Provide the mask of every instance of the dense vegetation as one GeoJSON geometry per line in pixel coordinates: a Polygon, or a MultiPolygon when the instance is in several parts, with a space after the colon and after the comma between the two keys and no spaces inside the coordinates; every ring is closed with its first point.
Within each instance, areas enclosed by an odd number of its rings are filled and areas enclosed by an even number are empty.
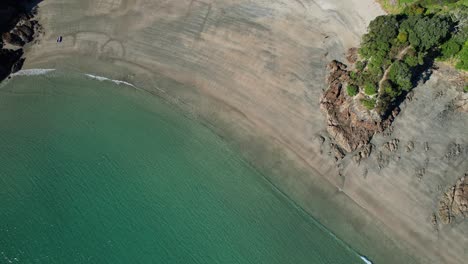
{"type": "Polygon", "coordinates": [[[466,0],[461,0],[463,1],[457,0],[377,0],[381,5],[388,13],[395,14],[399,14],[404,12],[407,8],[416,4],[419,4],[429,11],[435,13],[443,9],[448,9],[452,8],[457,5],[462,4],[466,4],[466,0]]]}
{"type": "Polygon", "coordinates": [[[360,58],[355,65],[356,70],[350,73],[350,82],[347,89],[348,95],[353,96],[361,94],[360,101],[368,109],[374,109],[382,116],[387,115],[414,86],[421,77],[431,66],[435,59],[448,61],[459,69],[468,70],[468,0],[458,1],[445,1],[451,4],[436,4],[432,2],[444,2],[444,1],[399,1],[403,2],[417,2],[406,6],[401,13],[382,16],[378,17],[369,24],[368,33],[363,36],[359,52],[360,58]]]}

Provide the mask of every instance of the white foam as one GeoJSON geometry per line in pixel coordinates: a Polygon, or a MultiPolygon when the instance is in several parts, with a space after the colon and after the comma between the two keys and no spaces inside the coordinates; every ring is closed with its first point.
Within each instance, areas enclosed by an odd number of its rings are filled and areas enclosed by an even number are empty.
{"type": "Polygon", "coordinates": [[[10,75],[11,76],[27,76],[42,75],[47,74],[47,73],[55,71],[55,69],[24,69],[26,70],[21,70],[17,72],[10,75]]]}
{"type": "Polygon", "coordinates": [[[369,264],[373,264],[369,259],[363,256],[360,256],[360,258],[365,262],[363,263],[369,264]]]}
{"type": "Polygon", "coordinates": [[[101,81],[110,81],[119,85],[123,84],[126,85],[136,88],[134,85],[128,82],[119,80],[110,79],[105,77],[93,75],[91,74],[84,74],[90,78],[101,81]]]}

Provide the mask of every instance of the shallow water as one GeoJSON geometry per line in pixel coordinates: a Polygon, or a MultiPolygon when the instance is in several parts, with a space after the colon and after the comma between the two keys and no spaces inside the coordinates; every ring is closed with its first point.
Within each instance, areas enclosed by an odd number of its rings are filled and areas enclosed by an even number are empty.
{"type": "Polygon", "coordinates": [[[320,226],[278,192],[257,172],[232,151],[215,135],[199,124],[186,118],[153,96],[125,85],[118,85],[109,81],[97,81],[88,77],[54,72],[39,76],[17,76],[1,86],[0,94],[0,263],[275,263],[342,264],[363,263],[359,256],[320,226]]]}

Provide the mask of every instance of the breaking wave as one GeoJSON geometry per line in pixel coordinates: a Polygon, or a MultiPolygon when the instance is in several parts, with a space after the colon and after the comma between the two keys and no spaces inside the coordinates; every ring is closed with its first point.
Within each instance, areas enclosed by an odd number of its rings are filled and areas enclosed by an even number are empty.
{"type": "Polygon", "coordinates": [[[10,75],[11,76],[27,76],[42,75],[55,71],[55,69],[24,69],[10,75]]]}
{"type": "Polygon", "coordinates": [[[117,80],[112,79],[100,76],[98,76],[90,74],[84,74],[88,77],[96,80],[103,81],[110,81],[116,84],[120,85],[122,84],[137,88],[132,84],[130,83],[125,81],[117,80]]]}

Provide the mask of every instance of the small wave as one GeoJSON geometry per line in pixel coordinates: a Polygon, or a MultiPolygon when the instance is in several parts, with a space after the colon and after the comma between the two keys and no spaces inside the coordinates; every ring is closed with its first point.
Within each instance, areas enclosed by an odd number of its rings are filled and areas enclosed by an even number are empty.
{"type": "Polygon", "coordinates": [[[364,256],[360,256],[360,258],[365,262],[363,263],[369,264],[373,264],[369,259],[364,256]]]}
{"type": "Polygon", "coordinates": [[[84,74],[88,77],[96,80],[103,81],[110,81],[119,85],[122,84],[130,86],[136,88],[134,85],[128,82],[119,80],[110,79],[105,77],[93,75],[91,74],[84,74]]]}
{"type": "Polygon", "coordinates": [[[10,75],[11,76],[27,76],[42,75],[47,74],[47,73],[55,71],[55,69],[24,69],[26,70],[21,70],[17,72],[10,75]]]}

